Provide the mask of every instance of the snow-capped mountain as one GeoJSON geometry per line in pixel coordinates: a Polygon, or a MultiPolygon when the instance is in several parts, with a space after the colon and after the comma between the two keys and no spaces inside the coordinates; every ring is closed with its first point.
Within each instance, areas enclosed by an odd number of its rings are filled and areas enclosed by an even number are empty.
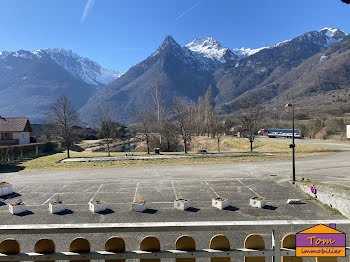
{"type": "Polygon", "coordinates": [[[171,46],[171,52],[176,55],[182,57],[184,63],[189,64],[195,65],[200,72],[202,70],[207,71],[214,71],[220,66],[228,62],[233,60],[237,60],[239,58],[228,48],[222,47],[220,43],[216,40],[210,37],[204,38],[205,37],[197,38],[190,43],[186,45],[181,47],[171,36],[167,36],[163,42],[158,48],[150,57],[155,57],[159,54],[163,53],[166,48],[168,51],[171,46]]]}
{"type": "MultiPolygon", "coordinates": [[[[118,113],[119,121],[127,123],[133,121],[136,115],[135,109],[146,107],[152,99],[151,88],[156,84],[163,88],[162,92],[166,103],[172,103],[174,97],[185,97],[193,102],[205,93],[210,84],[213,88],[213,93],[218,110],[230,114],[241,98],[248,93],[252,93],[267,100],[273,99],[290,82],[288,76],[296,80],[298,75],[288,74],[304,63],[314,68],[314,61],[333,67],[329,61],[337,61],[332,56],[337,47],[350,51],[350,38],[342,29],[324,28],[320,30],[307,32],[293,39],[281,42],[269,47],[231,49],[223,47],[218,41],[210,37],[196,39],[184,46],[180,45],[170,36],[166,37],[161,45],[148,58],[132,67],[120,78],[121,73],[102,67],[94,61],[80,56],[71,51],[60,48],[45,49],[33,51],[20,50],[15,52],[0,51],[0,111],[7,116],[18,116],[25,115],[35,122],[44,122],[51,103],[63,93],[69,97],[76,109],[80,109],[81,117],[86,123],[94,124],[98,118],[98,106],[105,104],[118,113]],[[315,56],[311,63],[305,62],[315,56]]],[[[338,74],[342,77],[323,84],[324,90],[338,87],[332,83],[349,83],[343,74],[338,74]]],[[[345,60],[340,64],[345,65],[350,60],[345,60]]],[[[318,90],[316,87],[307,91],[318,90]]]]}
{"type": "Polygon", "coordinates": [[[33,51],[20,50],[13,52],[4,51],[0,52],[0,111],[5,115],[9,117],[24,116],[30,117],[31,121],[39,123],[45,121],[48,110],[53,101],[62,95],[66,95],[71,101],[74,107],[77,109],[81,108],[86,102],[96,91],[118,78],[120,74],[112,70],[102,67],[92,60],[82,57],[70,51],[59,48],[57,49],[45,49],[33,51]]]}
{"type": "Polygon", "coordinates": [[[211,69],[219,66],[230,61],[237,60],[238,56],[236,55],[228,48],[223,47],[219,42],[211,37],[201,37],[197,38],[188,44],[183,47],[190,50],[195,57],[200,60],[203,65],[209,69],[211,69]]]}
{"type": "Polygon", "coordinates": [[[61,48],[51,48],[45,49],[32,51],[18,50],[20,51],[10,52],[6,51],[0,52],[0,59],[5,59],[10,56],[27,59],[38,59],[50,57],[56,64],[62,67],[67,71],[73,76],[81,79],[88,84],[99,86],[106,85],[110,83],[120,77],[124,73],[117,72],[111,69],[105,68],[101,66],[97,63],[87,58],[80,56],[72,51],[61,48]]]}
{"type": "Polygon", "coordinates": [[[186,47],[183,47],[176,42],[172,36],[167,36],[155,52],[143,61],[134,66],[120,78],[97,91],[80,110],[80,114],[85,122],[91,124],[98,120],[98,107],[104,104],[108,104],[111,110],[118,113],[117,120],[126,123],[134,120],[137,116],[134,109],[150,107],[149,101],[152,101],[152,86],[157,85],[162,88],[162,94],[165,103],[173,103],[174,97],[186,97],[191,100],[195,100],[206,92],[209,85],[214,85],[213,73],[217,67],[215,66],[217,62],[211,58],[198,55],[186,47]]]}
{"type": "MultiPolygon", "coordinates": [[[[312,31],[304,34],[298,37],[299,40],[302,41],[306,38],[310,39],[316,44],[323,48],[328,48],[340,41],[344,39],[348,34],[340,29],[336,29],[326,27],[318,31],[312,31]]],[[[285,45],[292,40],[285,40],[274,45],[270,47],[264,47],[253,49],[245,47],[237,48],[232,49],[232,52],[239,57],[239,59],[247,57],[252,55],[264,49],[268,49],[285,45]]]]}
{"type": "Polygon", "coordinates": [[[237,101],[249,91],[258,90],[254,95],[264,96],[269,99],[276,95],[276,86],[269,85],[282,77],[287,73],[301,64],[306,60],[318,53],[330,48],[338,42],[346,39],[347,34],[339,29],[325,28],[318,31],[311,31],[303,34],[293,39],[284,41],[276,44],[270,47],[264,48],[259,51],[242,58],[236,63],[230,64],[218,69],[215,73],[218,80],[217,86],[220,91],[216,99],[226,103],[225,110],[230,111],[237,101]],[[265,93],[259,92],[264,85],[271,87],[265,93]],[[229,97],[235,97],[231,100],[229,97]]]}
{"type": "MultiPolygon", "coordinates": [[[[50,56],[56,63],[64,68],[74,76],[79,77],[87,83],[94,85],[106,85],[110,83],[120,77],[123,73],[118,72],[101,66],[97,63],[87,58],[78,55],[70,50],[68,50],[61,48],[51,48],[42,50],[50,55],[50,56]]],[[[38,53],[43,51],[39,50],[38,53]]]]}

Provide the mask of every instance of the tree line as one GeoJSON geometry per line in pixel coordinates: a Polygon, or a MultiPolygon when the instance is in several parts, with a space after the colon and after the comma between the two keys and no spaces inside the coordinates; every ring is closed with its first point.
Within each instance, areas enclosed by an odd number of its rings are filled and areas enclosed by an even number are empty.
{"type": "MultiPolygon", "coordinates": [[[[138,134],[143,136],[146,146],[147,153],[150,154],[153,149],[157,148],[161,151],[170,152],[181,151],[188,152],[188,148],[191,144],[193,136],[206,136],[214,138],[218,136],[218,150],[220,136],[231,127],[229,119],[226,121],[220,120],[215,108],[212,86],[209,86],[205,94],[194,101],[184,97],[175,97],[170,103],[164,99],[163,90],[162,88],[155,83],[151,89],[151,100],[149,105],[145,105],[142,109],[136,108],[136,118],[133,124],[127,127],[121,124],[116,121],[116,113],[109,110],[109,108],[99,107],[99,120],[94,128],[98,131],[98,136],[107,147],[108,156],[110,156],[111,146],[114,141],[119,138],[123,139],[137,136],[138,134]]],[[[79,139],[79,134],[81,128],[77,128],[81,123],[78,112],[74,108],[69,100],[66,96],[60,96],[52,105],[48,115],[47,126],[55,131],[59,139],[67,150],[67,157],[70,158],[70,149],[79,139]]],[[[261,101],[250,97],[246,97],[240,101],[240,108],[243,110],[238,114],[239,124],[239,129],[241,136],[249,139],[251,146],[251,151],[253,151],[253,143],[255,139],[261,119],[262,114],[261,101]]]]}
{"type": "Polygon", "coordinates": [[[147,108],[143,109],[137,109],[137,119],[136,124],[130,126],[143,135],[145,139],[147,148],[147,153],[151,153],[151,148],[159,148],[163,151],[178,151],[181,146],[186,154],[192,137],[199,135],[205,135],[213,137],[217,136],[218,132],[218,120],[215,108],[212,92],[212,86],[209,87],[204,96],[199,97],[196,103],[184,97],[175,97],[171,103],[165,101],[162,88],[156,84],[151,88],[152,100],[147,108]]]}
{"type": "MultiPolygon", "coordinates": [[[[72,147],[78,142],[84,139],[84,128],[81,127],[82,123],[79,114],[72,104],[67,96],[62,95],[51,105],[45,126],[46,132],[55,134],[55,136],[67,151],[67,158],[70,158],[70,152],[72,147]]],[[[102,107],[99,107],[99,121],[93,129],[97,131],[97,135],[107,147],[108,156],[110,156],[111,147],[110,147],[113,141],[118,138],[124,139],[128,137],[126,126],[115,121],[114,114],[102,107]]]]}

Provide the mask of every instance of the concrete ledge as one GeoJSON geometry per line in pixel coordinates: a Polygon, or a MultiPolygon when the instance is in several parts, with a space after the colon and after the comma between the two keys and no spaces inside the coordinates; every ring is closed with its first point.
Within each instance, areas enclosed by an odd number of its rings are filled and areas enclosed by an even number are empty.
{"type": "Polygon", "coordinates": [[[190,158],[208,158],[231,157],[238,157],[262,155],[268,155],[264,153],[255,152],[251,153],[249,152],[245,153],[243,152],[241,153],[220,153],[192,154],[168,154],[164,155],[160,154],[160,155],[156,154],[146,155],[130,155],[130,154],[123,156],[122,155],[118,156],[113,156],[109,157],[105,156],[97,157],[87,157],[65,158],[57,161],[56,163],[73,162],[85,162],[106,161],[110,161],[133,160],[139,160],[162,159],[167,159],[190,158]]]}
{"type": "Polygon", "coordinates": [[[322,203],[330,207],[339,211],[340,213],[350,219],[350,188],[342,186],[322,183],[318,182],[314,183],[310,181],[311,182],[297,182],[296,185],[298,188],[310,196],[318,200],[322,203]],[[311,185],[316,189],[316,193],[314,195],[311,191],[311,185]]]}

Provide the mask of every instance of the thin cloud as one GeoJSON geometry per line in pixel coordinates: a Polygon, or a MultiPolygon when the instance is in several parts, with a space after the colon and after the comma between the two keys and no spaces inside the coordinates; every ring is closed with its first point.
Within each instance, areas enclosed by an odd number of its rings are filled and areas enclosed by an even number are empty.
{"type": "Polygon", "coordinates": [[[181,18],[193,9],[199,5],[201,1],[198,2],[193,6],[189,9],[177,17],[176,20],[179,20],[181,18]]]}
{"type": "Polygon", "coordinates": [[[83,11],[83,13],[80,21],[82,24],[85,20],[88,14],[91,10],[93,7],[95,3],[95,0],[87,0],[87,2],[83,11]]]}

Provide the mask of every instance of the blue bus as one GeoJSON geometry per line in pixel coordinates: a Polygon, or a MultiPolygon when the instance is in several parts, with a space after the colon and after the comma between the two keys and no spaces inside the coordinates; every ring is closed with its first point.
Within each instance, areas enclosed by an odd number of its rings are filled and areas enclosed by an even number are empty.
{"type": "MultiPolygon", "coordinates": [[[[291,129],[269,129],[267,134],[269,138],[280,138],[278,137],[287,138],[292,138],[293,132],[293,130],[291,129]]],[[[295,129],[294,132],[294,137],[297,138],[302,138],[301,133],[302,132],[298,129],[295,129]]]]}

